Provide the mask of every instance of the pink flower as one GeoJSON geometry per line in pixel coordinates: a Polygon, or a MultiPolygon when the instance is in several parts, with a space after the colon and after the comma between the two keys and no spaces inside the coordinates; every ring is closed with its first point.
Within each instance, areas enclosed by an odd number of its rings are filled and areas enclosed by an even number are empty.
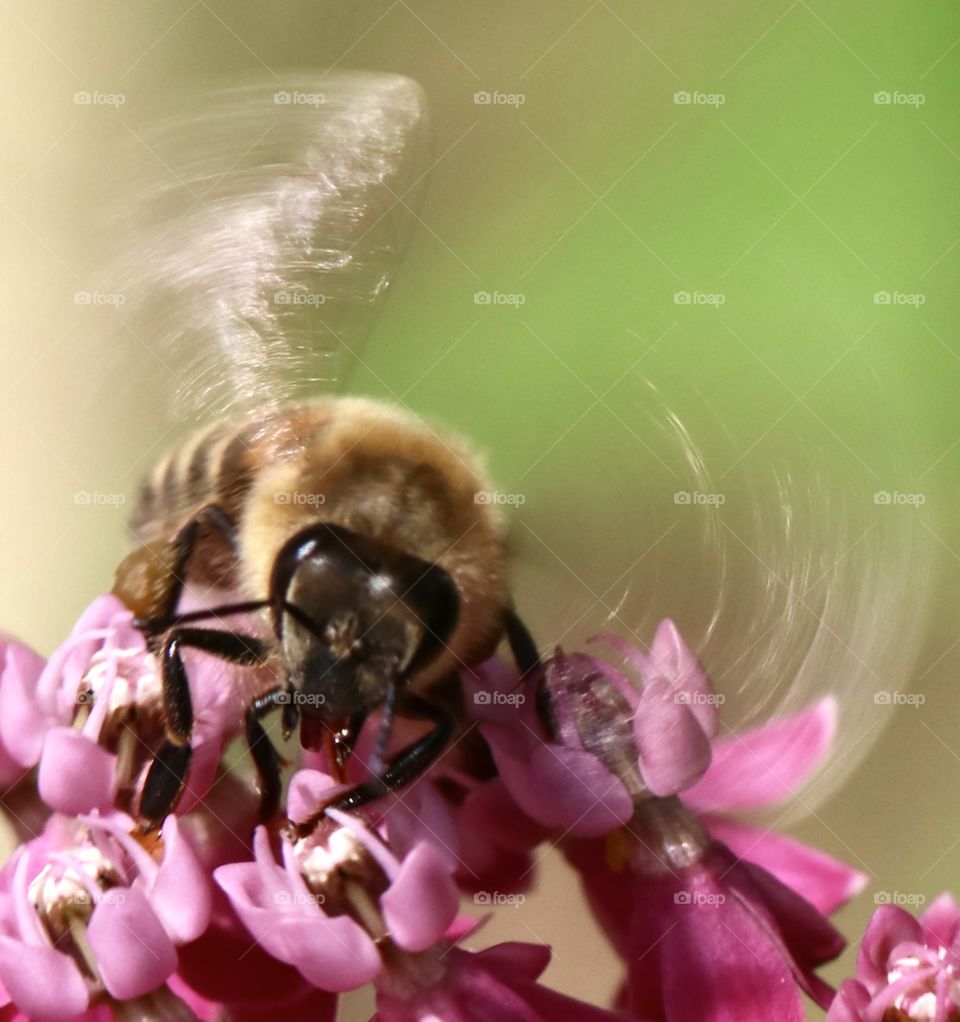
{"type": "MultiPolygon", "coordinates": [[[[69,814],[131,808],[134,792],[163,735],[161,683],[155,658],[146,650],[141,633],[133,627],[133,615],[111,594],[96,598],[80,617],[67,641],[56,650],[40,673],[35,662],[19,656],[20,668],[6,673],[0,688],[0,741],[21,768],[39,764],[38,785],[40,796],[52,809],[69,814]]],[[[194,702],[195,723],[191,772],[177,811],[186,813],[211,784],[225,742],[240,731],[249,692],[231,682],[223,665],[212,657],[191,655],[188,670],[194,702]]]]}
{"type": "Polygon", "coordinates": [[[935,900],[917,920],[900,907],[885,904],[875,911],[865,932],[857,961],[857,978],[843,983],[827,1015],[827,1022],[884,1022],[888,1019],[906,1020],[915,1019],[927,1022],[950,1022],[960,1016],[960,909],[951,895],[945,893],[935,900]]]}
{"type": "MultiPolygon", "coordinates": [[[[459,895],[452,878],[453,866],[429,841],[418,841],[401,856],[355,817],[328,809],[328,820],[306,839],[282,841],[282,865],[273,854],[266,829],[259,828],[254,841],[255,862],[223,865],[213,874],[258,945],[322,990],[345,991],[373,982],[378,990],[378,1019],[382,1022],[426,1022],[430,1019],[535,1022],[542,1019],[593,1022],[610,1022],[619,1017],[554,993],[535,982],[549,960],[549,950],[531,945],[502,945],[476,954],[455,946],[470,924],[457,918],[459,895]]],[[[309,814],[323,797],[337,790],[332,781],[314,771],[305,771],[293,778],[290,809],[295,820],[309,814]]]]}
{"type": "Polygon", "coordinates": [[[372,1022],[507,1022],[627,1022],[627,1016],[612,1013],[569,998],[539,984],[536,980],[549,963],[550,953],[546,946],[512,942],[497,945],[480,952],[472,952],[456,947],[447,948],[435,957],[433,970],[425,968],[423,961],[415,972],[386,980],[378,986],[377,1013],[372,1022]]]}
{"type": "Polygon", "coordinates": [[[579,873],[590,903],[628,966],[629,1008],[653,1020],[803,1019],[798,987],[826,1007],[834,992],[814,975],[814,968],[838,955],[845,941],[823,916],[858,891],[865,878],[849,868],[794,841],[739,823],[725,812],[762,806],[788,797],[824,758],[833,738],[836,711],[830,699],[795,717],[715,743],[718,702],[702,667],[669,621],[658,629],[649,655],[609,638],[639,678],[637,685],[607,663],[587,655],[558,655],[548,664],[546,678],[556,720],[557,742],[547,742],[528,707],[511,705],[508,693],[517,691],[515,677],[485,668],[473,683],[490,696],[479,700],[481,724],[506,787],[517,803],[540,823],[562,829],[562,848],[579,873]],[[734,973],[749,972],[750,979],[729,980],[734,973]],[[702,822],[691,810],[704,810],[702,822]]]}
{"type": "Polygon", "coordinates": [[[538,823],[583,836],[599,836],[625,824],[632,817],[635,798],[651,795],[668,796],[692,785],[710,764],[711,740],[718,726],[716,702],[704,671],[670,620],[659,626],[648,655],[613,637],[603,640],[619,649],[639,675],[639,685],[603,661],[583,654],[566,655],[559,651],[546,665],[546,685],[552,696],[558,732],[556,743],[545,743],[532,701],[518,700],[516,673],[498,661],[489,662],[467,680],[468,692],[502,780],[518,805],[538,823]]]}
{"type": "Polygon", "coordinates": [[[180,837],[176,817],[169,817],[162,828],[162,856],[159,861],[129,835],[134,822],[121,814],[75,819],[52,816],[42,836],[18,848],[0,874],[0,976],[7,1000],[32,1019],[53,1020],[78,1017],[103,996],[121,1002],[141,998],[161,987],[177,967],[177,946],[196,939],[206,928],[210,912],[209,883],[188,844],[180,837]]]}

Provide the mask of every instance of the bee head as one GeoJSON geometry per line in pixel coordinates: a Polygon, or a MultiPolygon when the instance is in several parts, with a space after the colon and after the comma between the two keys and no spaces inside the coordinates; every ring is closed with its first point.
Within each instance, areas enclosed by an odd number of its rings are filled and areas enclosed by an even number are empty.
{"type": "Polygon", "coordinates": [[[329,718],[343,718],[374,709],[384,701],[390,684],[406,680],[437,655],[456,625],[459,601],[456,588],[449,574],[439,566],[338,526],[323,524],[304,531],[286,544],[275,563],[271,591],[275,626],[288,679],[297,691],[304,710],[329,718]]]}

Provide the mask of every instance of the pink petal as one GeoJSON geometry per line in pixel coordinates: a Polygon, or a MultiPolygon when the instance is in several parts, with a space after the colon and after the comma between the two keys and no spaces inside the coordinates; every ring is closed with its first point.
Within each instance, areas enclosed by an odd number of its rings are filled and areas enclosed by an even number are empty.
{"type": "Polygon", "coordinates": [[[547,827],[559,827],[581,836],[594,836],[608,833],[627,822],[633,814],[633,803],[623,783],[613,775],[591,753],[556,745],[536,744],[525,759],[517,758],[512,752],[508,729],[495,725],[481,725],[481,731],[490,745],[502,780],[516,803],[536,821],[547,827]]]}
{"type": "Polygon", "coordinates": [[[960,908],[951,894],[945,892],[933,901],[920,917],[920,922],[923,929],[925,942],[932,946],[939,945],[946,948],[951,948],[957,939],[960,928],[960,908]]]}
{"type": "Polygon", "coordinates": [[[706,877],[698,879],[687,902],[674,902],[675,888],[667,882],[650,899],[637,901],[629,960],[631,1008],[639,1017],[667,1018],[672,1022],[743,1022],[754,1021],[803,1022],[805,1015],[788,963],[778,945],[746,904],[706,877]]]}
{"type": "Polygon", "coordinates": [[[287,800],[287,815],[292,821],[299,822],[313,814],[322,803],[342,790],[346,790],[346,786],[336,784],[332,778],[318,770],[301,769],[292,777],[289,786],[287,800]]]}
{"type": "Polygon", "coordinates": [[[255,940],[268,952],[279,960],[293,966],[309,981],[322,989],[335,992],[352,989],[370,981],[381,970],[381,960],[375,944],[356,922],[345,916],[330,918],[324,915],[315,902],[307,902],[304,896],[280,881],[286,874],[265,871],[260,864],[238,863],[219,867],[214,873],[214,878],[228,896],[236,912],[255,940]]]}
{"type": "Polygon", "coordinates": [[[117,790],[115,756],[73,728],[58,725],[50,729],[44,739],[38,775],[38,791],[44,802],[58,812],[73,815],[99,810],[108,811],[114,807],[117,790]]]}
{"type": "Polygon", "coordinates": [[[862,890],[869,881],[869,876],[826,854],[774,831],[764,830],[720,817],[706,816],[703,821],[708,827],[712,836],[726,845],[738,856],[760,865],[786,886],[794,890],[825,915],[830,915],[862,890]]]}
{"type": "Polygon", "coordinates": [[[13,1001],[26,1017],[37,1022],[50,1022],[70,1019],[87,1010],[89,999],[86,987],[77,967],[68,956],[48,946],[32,946],[7,937],[0,937],[0,978],[13,1001]]]}
{"type": "Polygon", "coordinates": [[[650,680],[659,677],[667,681],[678,696],[685,701],[708,736],[712,737],[716,734],[718,726],[718,708],[713,688],[699,660],[683,639],[675,625],[670,619],[664,619],[658,627],[647,660],[647,674],[650,680]]]}
{"type": "Polygon", "coordinates": [[[684,793],[684,804],[701,812],[735,812],[763,807],[789,798],[821,763],[830,749],[836,728],[837,709],[834,697],[827,697],[800,713],[727,738],[714,744],[712,764],[700,781],[684,793]]]}
{"type": "Polygon", "coordinates": [[[177,819],[171,815],[165,820],[162,831],[164,847],[164,857],[148,893],[150,904],[174,944],[187,943],[198,938],[208,926],[211,914],[211,893],[209,879],[189,844],[180,833],[177,819]]]}
{"type": "Polygon", "coordinates": [[[115,888],[105,894],[94,910],[87,926],[87,938],[96,958],[105,987],[112,996],[122,1000],[137,997],[159,987],[177,967],[177,956],[170,940],[142,892],[135,888],[115,888]]]}
{"type": "Polygon", "coordinates": [[[0,741],[16,761],[23,767],[32,767],[39,759],[46,727],[61,721],[41,713],[36,701],[35,689],[44,665],[43,659],[24,646],[13,644],[6,649],[5,665],[0,686],[0,741]]]}
{"type": "Polygon", "coordinates": [[[689,787],[707,770],[711,760],[711,743],[692,707],[677,700],[677,694],[664,679],[657,679],[645,687],[633,722],[642,776],[647,786],[653,794],[660,796],[672,795],[689,787]]]}
{"type": "Polygon", "coordinates": [[[398,874],[389,888],[379,900],[389,933],[397,945],[409,953],[422,951],[439,941],[456,916],[459,904],[459,895],[447,865],[430,844],[423,842],[405,857],[398,874]]]}
{"type": "Polygon", "coordinates": [[[870,995],[862,984],[855,980],[849,979],[843,981],[834,1000],[831,1004],[825,1022],[865,1022],[865,1012],[870,1002],[870,995]]]}
{"type": "Polygon", "coordinates": [[[857,961],[857,976],[871,989],[878,989],[887,986],[888,964],[893,949],[902,942],[922,942],[922,930],[920,924],[909,914],[897,906],[885,905],[876,910],[870,920],[861,943],[857,961]]]}

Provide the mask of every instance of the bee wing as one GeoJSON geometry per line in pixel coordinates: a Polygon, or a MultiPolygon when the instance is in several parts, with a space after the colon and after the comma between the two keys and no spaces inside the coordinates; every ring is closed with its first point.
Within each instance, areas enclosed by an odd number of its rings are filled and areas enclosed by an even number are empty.
{"type": "Polygon", "coordinates": [[[176,418],[205,418],[252,406],[283,402],[333,385],[342,377],[369,327],[372,311],[389,284],[404,251],[414,216],[412,195],[426,168],[427,130],[423,93],[415,82],[397,75],[333,72],[317,78],[297,77],[197,92],[175,114],[137,135],[150,169],[132,175],[132,186],[122,189],[113,234],[130,240],[110,267],[106,290],[121,293],[122,347],[142,343],[174,376],[172,403],[176,418]]]}

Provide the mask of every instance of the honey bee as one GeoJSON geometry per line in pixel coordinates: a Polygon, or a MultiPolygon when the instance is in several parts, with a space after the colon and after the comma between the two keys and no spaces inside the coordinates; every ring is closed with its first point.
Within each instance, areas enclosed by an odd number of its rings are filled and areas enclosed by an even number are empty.
{"type": "Polygon", "coordinates": [[[298,727],[302,746],[325,749],[339,778],[368,715],[382,711],[366,781],[348,790],[334,804],[350,810],[409,782],[434,761],[459,726],[457,670],[478,664],[506,636],[524,673],[537,670],[537,648],[513,610],[507,581],[504,534],[497,508],[477,498],[491,489],[480,461],[464,442],[437,431],[399,407],[328,393],[342,377],[395,273],[411,231],[413,192],[426,173],[424,96],[416,83],[396,75],[337,73],[315,79],[277,78],[197,94],[184,111],[138,133],[151,157],[146,175],[123,190],[118,219],[132,243],[109,267],[108,288],[125,294],[117,351],[132,335],[168,366],[182,366],[172,397],[175,413],[210,420],[158,464],[144,484],[131,526],[137,545],[117,570],[115,592],[132,611],[161,669],[165,736],[140,789],[139,813],[144,829],[155,828],[175,806],[190,767],[193,712],[182,650],[193,648],[243,667],[270,666],[276,681],[256,694],[246,715],[246,736],[262,782],[262,815],[272,816],[279,806],[281,761],[260,720],[277,707],[285,735],[298,727]],[[184,583],[224,587],[232,602],[203,611],[182,612],[184,583]],[[430,730],[391,756],[394,717],[426,721],[430,730]],[[241,613],[259,618],[255,635],[230,627],[241,613]]]}
{"type": "Polygon", "coordinates": [[[384,722],[372,769],[378,776],[347,791],[331,804],[349,810],[414,779],[443,751],[457,724],[448,707],[430,697],[440,682],[488,657],[506,634],[522,671],[533,672],[538,664],[536,647],[512,608],[507,581],[504,531],[496,508],[481,498],[491,489],[480,461],[461,440],[440,434],[410,414],[367,398],[333,397],[255,412],[206,427],[160,462],[143,487],[132,525],[140,544],[118,567],[115,592],[133,612],[161,664],[167,736],[147,775],[138,811],[146,826],[155,826],[173,809],[189,768],[192,710],[181,650],[193,647],[241,666],[276,664],[281,683],[257,695],[246,714],[246,736],[263,785],[262,815],[276,813],[280,792],[279,757],[259,721],[273,708],[282,707],[285,737],[300,723],[303,744],[323,748],[341,765],[369,714],[382,706],[384,722]],[[237,603],[177,616],[176,610],[185,581],[221,586],[241,594],[237,603]],[[383,762],[379,762],[394,715],[429,721],[433,729],[383,762]],[[272,635],[268,640],[222,628],[225,617],[259,611],[269,618],[272,635]]]}

